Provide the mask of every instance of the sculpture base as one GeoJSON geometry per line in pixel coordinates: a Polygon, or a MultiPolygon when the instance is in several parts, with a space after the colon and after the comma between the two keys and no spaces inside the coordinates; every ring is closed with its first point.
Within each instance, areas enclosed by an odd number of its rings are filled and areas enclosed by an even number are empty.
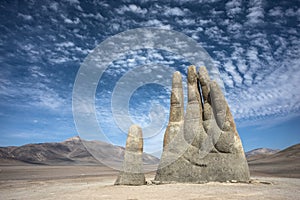
{"type": "MultiPolygon", "coordinates": [[[[193,160],[188,160],[184,154],[175,161],[169,165],[158,169],[156,174],[155,181],[159,181],[163,183],[178,182],[203,183],[212,181],[223,182],[234,180],[241,182],[250,182],[250,177],[248,165],[246,160],[244,154],[220,153],[210,153],[204,157],[198,160],[196,156],[188,156],[189,158],[193,158],[193,160]]],[[[168,153],[169,155],[163,155],[166,156],[177,156],[175,155],[170,155],[172,153],[168,153]]]]}
{"type": "Polygon", "coordinates": [[[124,172],[120,172],[120,173],[115,183],[115,185],[145,185],[146,183],[145,177],[143,173],[132,173],[124,172]]]}

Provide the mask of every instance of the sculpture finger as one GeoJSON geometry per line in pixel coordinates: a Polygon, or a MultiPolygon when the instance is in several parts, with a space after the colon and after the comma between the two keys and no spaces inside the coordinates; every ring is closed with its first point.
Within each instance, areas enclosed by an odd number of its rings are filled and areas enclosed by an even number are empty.
{"type": "Polygon", "coordinates": [[[182,78],[180,72],[176,71],[173,75],[172,85],[172,89],[170,107],[170,111],[169,122],[178,122],[183,120],[184,118],[184,99],[183,95],[182,78]]]}
{"type": "Polygon", "coordinates": [[[222,91],[216,82],[212,81],[210,85],[211,91],[212,106],[213,108],[217,123],[221,130],[235,132],[236,136],[237,134],[238,136],[235,123],[231,112],[228,104],[222,92],[222,91]]]}
{"type": "Polygon", "coordinates": [[[202,66],[204,67],[200,67],[198,73],[200,83],[201,87],[202,95],[204,101],[203,103],[207,102],[209,101],[209,97],[210,87],[209,88],[210,78],[208,72],[206,68],[206,67],[202,66]]]}
{"type": "Polygon", "coordinates": [[[222,91],[218,85],[215,81],[211,81],[210,84],[210,90],[211,104],[214,115],[217,123],[220,129],[223,130],[224,125],[226,116],[226,111],[228,106],[222,91]]]}
{"type": "Polygon", "coordinates": [[[243,148],[241,142],[241,141],[237,132],[235,123],[227,102],[222,92],[222,91],[216,82],[212,81],[210,83],[210,89],[213,112],[218,126],[221,130],[220,136],[217,141],[215,145],[216,149],[220,152],[227,153],[242,152],[243,154],[243,148]]]}
{"type": "Polygon", "coordinates": [[[188,103],[184,120],[184,136],[186,141],[199,149],[201,144],[206,136],[202,123],[203,122],[202,115],[202,107],[201,103],[199,90],[198,85],[198,80],[195,66],[190,66],[188,69],[188,103]]]}
{"type": "Polygon", "coordinates": [[[203,105],[203,119],[204,121],[209,120],[212,118],[212,114],[210,96],[210,78],[207,70],[205,66],[199,68],[198,75],[200,83],[201,91],[202,91],[203,105]]]}
{"type": "Polygon", "coordinates": [[[126,142],[126,151],[130,151],[143,154],[143,143],[142,128],[137,125],[131,125],[129,129],[128,136],[126,142]]]}
{"type": "MultiPolygon", "coordinates": [[[[196,70],[196,67],[192,65],[188,67],[188,103],[191,104],[197,104],[201,105],[201,101],[198,84],[198,78],[196,70]]],[[[202,111],[202,107],[200,107],[201,110],[199,111],[202,111]]]]}
{"type": "Polygon", "coordinates": [[[142,130],[139,126],[135,125],[132,125],[129,130],[126,142],[126,145],[122,171],[120,171],[119,175],[115,183],[115,185],[143,185],[147,182],[145,182],[145,177],[143,171],[143,158],[142,160],[143,152],[143,141],[142,130]]]}
{"type": "Polygon", "coordinates": [[[169,123],[165,132],[163,146],[166,147],[178,132],[179,128],[178,127],[178,123],[181,122],[183,123],[184,115],[184,100],[182,82],[182,78],[180,72],[176,71],[173,75],[172,86],[172,90],[170,104],[170,110],[169,123]]]}

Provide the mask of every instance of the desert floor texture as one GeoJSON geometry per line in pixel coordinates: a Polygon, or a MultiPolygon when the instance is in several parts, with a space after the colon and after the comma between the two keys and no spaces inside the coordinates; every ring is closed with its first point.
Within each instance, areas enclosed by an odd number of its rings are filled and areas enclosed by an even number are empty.
{"type": "MultiPolygon", "coordinates": [[[[105,167],[89,166],[35,166],[30,165],[26,166],[0,166],[0,199],[58,199],[115,199],[129,200],[144,199],[189,199],[193,200],[200,199],[292,199],[299,199],[300,194],[299,190],[300,186],[300,179],[296,178],[288,178],[252,176],[252,183],[248,184],[242,183],[220,183],[192,184],[171,184],[155,185],[133,186],[113,186],[114,182],[117,176],[118,172],[105,167]]],[[[154,179],[154,173],[150,173],[146,176],[148,181],[154,179]]]]}

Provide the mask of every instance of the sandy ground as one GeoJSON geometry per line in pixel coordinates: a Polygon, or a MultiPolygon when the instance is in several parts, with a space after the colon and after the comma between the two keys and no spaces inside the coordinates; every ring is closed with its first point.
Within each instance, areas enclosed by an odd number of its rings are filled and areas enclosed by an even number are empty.
{"type": "MultiPolygon", "coordinates": [[[[255,180],[252,184],[238,183],[218,183],[196,184],[173,184],[155,185],[133,186],[114,186],[113,184],[117,175],[116,171],[104,167],[86,166],[28,166],[0,166],[0,199],[57,199],[115,199],[113,200],[122,199],[132,200],[141,199],[202,199],[279,199],[299,199],[300,195],[300,179],[292,178],[264,177],[251,177],[255,180]]],[[[147,180],[152,180],[154,177],[154,173],[146,175],[147,180]]]]}

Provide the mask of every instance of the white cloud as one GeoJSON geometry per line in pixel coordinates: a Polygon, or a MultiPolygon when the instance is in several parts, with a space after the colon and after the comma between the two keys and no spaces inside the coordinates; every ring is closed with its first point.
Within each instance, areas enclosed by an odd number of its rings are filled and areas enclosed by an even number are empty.
{"type": "Polygon", "coordinates": [[[205,34],[210,37],[212,37],[212,38],[221,33],[221,31],[217,26],[213,26],[213,27],[206,28],[205,30],[205,34]]]}
{"type": "Polygon", "coordinates": [[[80,4],[79,0],[64,0],[70,3],[71,4],[80,4]]]}
{"type": "Polygon", "coordinates": [[[62,47],[68,47],[66,48],[70,47],[73,47],[74,45],[74,43],[70,41],[68,41],[66,42],[54,44],[57,46],[62,47]]]}
{"type": "Polygon", "coordinates": [[[52,63],[59,64],[64,63],[70,61],[72,61],[72,59],[65,56],[54,56],[56,57],[51,57],[47,59],[52,63]]]}
{"type": "Polygon", "coordinates": [[[248,59],[250,60],[257,61],[258,59],[258,52],[256,48],[255,47],[251,47],[248,49],[246,54],[248,59]]]}
{"type": "Polygon", "coordinates": [[[235,38],[239,38],[243,37],[242,30],[243,30],[243,26],[239,23],[234,21],[229,21],[228,25],[227,26],[227,33],[231,34],[231,36],[235,38]]]}
{"type": "Polygon", "coordinates": [[[170,7],[165,7],[164,15],[171,16],[183,16],[185,15],[185,11],[187,10],[186,8],[184,11],[181,9],[177,7],[169,8],[170,7]]]}
{"type": "Polygon", "coordinates": [[[27,21],[29,21],[33,20],[33,17],[31,15],[21,14],[23,13],[18,13],[18,16],[27,21]]]}
{"type": "Polygon", "coordinates": [[[296,9],[294,8],[290,8],[286,10],[285,13],[286,16],[291,17],[297,16],[300,17],[300,8],[296,9]]]}
{"type": "Polygon", "coordinates": [[[39,139],[44,139],[45,137],[48,139],[52,137],[47,137],[48,136],[42,133],[32,132],[19,132],[17,133],[13,133],[9,134],[9,137],[20,139],[28,139],[32,138],[39,139]]]}
{"type": "Polygon", "coordinates": [[[156,19],[152,19],[154,20],[149,20],[143,23],[144,26],[149,27],[158,27],[163,29],[167,29],[170,30],[171,28],[171,26],[170,25],[166,25],[162,22],[156,19]]]}
{"type": "Polygon", "coordinates": [[[92,18],[98,20],[103,20],[104,18],[100,13],[94,14],[90,13],[86,14],[88,13],[82,13],[82,16],[88,18],[92,18]]]}
{"type": "Polygon", "coordinates": [[[228,17],[232,18],[236,16],[236,15],[241,13],[242,11],[242,7],[241,9],[242,3],[240,0],[231,0],[233,1],[228,1],[225,6],[226,10],[226,13],[228,17]]]}
{"type": "Polygon", "coordinates": [[[195,20],[193,19],[187,18],[183,18],[185,19],[177,20],[176,21],[177,23],[182,26],[188,26],[195,25],[195,20]]]}
{"type": "Polygon", "coordinates": [[[127,12],[132,12],[138,14],[145,15],[147,13],[147,9],[146,8],[142,8],[134,4],[129,4],[131,5],[126,6],[128,5],[124,5],[117,9],[116,8],[116,12],[119,14],[123,14],[122,15],[126,13],[127,12]]]}
{"type": "Polygon", "coordinates": [[[270,10],[269,10],[268,14],[273,17],[282,17],[284,13],[282,11],[281,7],[276,7],[274,8],[270,10]]]}
{"type": "Polygon", "coordinates": [[[250,10],[249,8],[250,12],[247,16],[248,20],[248,23],[254,24],[261,23],[263,18],[264,18],[264,13],[262,8],[250,8],[250,10]]]}
{"type": "Polygon", "coordinates": [[[29,72],[30,71],[32,76],[37,78],[38,77],[46,77],[45,73],[43,73],[40,67],[37,66],[33,66],[29,68],[29,72]]]}
{"type": "Polygon", "coordinates": [[[210,24],[214,24],[212,20],[211,19],[207,20],[203,19],[197,19],[197,24],[199,24],[201,26],[205,26],[210,24]]]}
{"type": "Polygon", "coordinates": [[[49,82],[46,77],[44,73],[42,72],[40,67],[34,66],[29,69],[33,78],[29,83],[20,81],[16,83],[13,83],[8,80],[5,82],[1,81],[3,83],[0,94],[5,97],[12,99],[20,99],[20,102],[15,102],[15,106],[25,106],[29,107],[47,109],[49,110],[62,112],[67,109],[68,110],[71,108],[63,107],[67,105],[67,100],[59,95],[59,93],[45,84],[46,83],[41,83],[41,79],[45,82],[49,82]]]}
{"type": "MultiPolygon", "coordinates": [[[[227,95],[229,103],[234,111],[234,115],[237,120],[245,120],[250,123],[247,125],[263,124],[258,121],[267,120],[271,116],[275,121],[277,117],[281,118],[285,118],[284,116],[288,117],[282,121],[287,120],[289,115],[294,112],[300,109],[300,102],[298,97],[300,96],[300,92],[297,88],[300,83],[299,76],[300,78],[300,71],[295,69],[299,66],[299,61],[295,60],[291,61],[287,61],[287,63],[283,63],[282,66],[275,70],[269,74],[262,80],[256,84],[249,85],[249,87],[245,89],[240,90],[238,89],[229,95],[227,95]]],[[[251,81],[252,77],[247,74],[243,77],[247,80],[251,81]]],[[[260,73],[257,70],[256,73],[260,73]]],[[[278,119],[278,124],[280,121],[278,119]]]]}
{"type": "Polygon", "coordinates": [[[232,88],[234,87],[234,82],[232,78],[232,76],[231,76],[226,73],[220,73],[220,75],[222,79],[224,82],[224,83],[227,87],[232,88]]]}
{"type": "Polygon", "coordinates": [[[237,120],[239,127],[243,127],[256,126],[258,130],[264,130],[270,128],[271,128],[279,124],[281,124],[289,120],[299,117],[299,113],[289,113],[289,114],[284,116],[280,116],[269,118],[260,118],[248,120],[237,120]]]}
{"type": "Polygon", "coordinates": [[[56,11],[58,11],[59,4],[56,2],[52,2],[49,7],[53,10],[56,11]]]}
{"type": "Polygon", "coordinates": [[[229,37],[223,33],[225,32],[217,26],[211,26],[213,27],[209,27],[205,29],[204,33],[211,39],[212,39],[220,44],[227,44],[229,41],[229,37]]]}
{"type": "Polygon", "coordinates": [[[55,110],[61,108],[62,108],[63,105],[65,105],[65,100],[58,95],[55,91],[49,88],[45,87],[46,88],[43,88],[35,90],[34,94],[33,94],[36,101],[34,102],[29,103],[31,104],[40,106],[44,108],[50,108],[51,110],[55,110]]]}
{"type": "Polygon", "coordinates": [[[65,23],[70,24],[79,24],[80,23],[80,19],[76,17],[74,20],[68,19],[70,18],[65,18],[64,21],[65,23]]]}
{"type": "Polygon", "coordinates": [[[236,70],[231,61],[227,61],[224,65],[225,70],[232,76],[234,82],[238,87],[241,86],[243,80],[242,78],[236,70]]]}
{"type": "Polygon", "coordinates": [[[248,20],[245,25],[253,25],[260,24],[264,22],[264,11],[263,4],[261,0],[254,0],[256,1],[251,1],[249,2],[250,8],[248,10],[248,15],[246,16],[248,20]]]}
{"type": "Polygon", "coordinates": [[[86,55],[90,53],[91,52],[93,51],[89,49],[82,49],[81,47],[77,47],[76,45],[75,50],[80,52],[81,52],[81,53],[86,55]]]}

